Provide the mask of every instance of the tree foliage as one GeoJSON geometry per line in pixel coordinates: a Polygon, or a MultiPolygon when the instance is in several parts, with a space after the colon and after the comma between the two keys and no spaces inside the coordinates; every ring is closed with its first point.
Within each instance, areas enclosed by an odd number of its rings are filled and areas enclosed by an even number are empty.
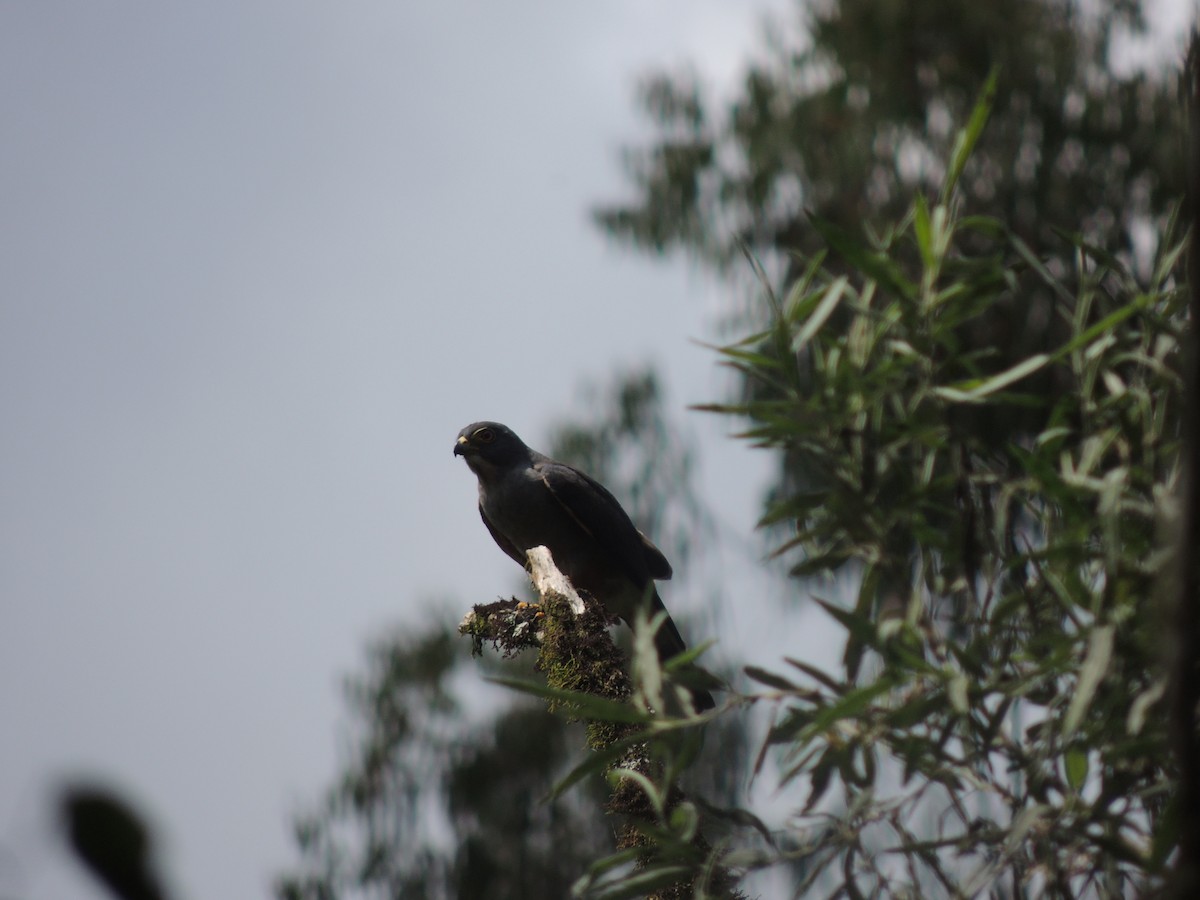
{"type": "MultiPolygon", "coordinates": [[[[778,549],[812,591],[815,577],[857,588],[851,602],[815,597],[844,638],[844,671],[826,673],[797,658],[745,670],[762,688],[747,699],[775,711],[760,757],[779,761],[779,786],[800,786],[805,800],[767,847],[735,849],[720,857],[728,867],[792,866],[795,895],[931,897],[1096,897],[1144,895],[1162,888],[1180,835],[1179,769],[1171,750],[1161,606],[1178,559],[1194,567],[1194,548],[1179,543],[1181,461],[1197,451],[1181,439],[1188,295],[1178,280],[1183,241],[1168,229],[1145,280],[1081,235],[1058,234],[1070,269],[1058,275],[1004,221],[972,213],[958,185],[987,120],[987,92],[959,135],[937,197],[918,195],[898,221],[864,238],[817,222],[828,249],[808,260],[783,299],[771,299],[770,327],[721,349],[728,364],[766,388],[742,402],[706,407],[747,421],[744,437],[798,462],[806,476],[778,490],[763,520],[791,533],[778,549]],[[1057,299],[1065,336],[1056,346],[1012,362],[961,340],[963,330],[1033,276],[1057,299]],[[978,422],[1007,418],[1013,409],[1037,409],[1040,430],[997,437],[978,422]],[[1040,390],[1035,375],[1059,369],[1064,390],[1040,390]]],[[[1181,727],[1196,730],[1196,710],[1190,709],[1181,727]]]]}
{"type": "Polygon", "coordinates": [[[536,704],[506,704],[498,716],[470,717],[471,695],[461,686],[463,669],[469,667],[478,691],[478,667],[470,661],[469,648],[449,627],[434,625],[424,631],[394,634],[371,645],[365,670],[346,681],[346,695],[352,717],[350,755],[340,778],[315,809],[296,818],[295,834],[302,862],[277,883],[277,896],[290,900],[346,898],[563,896],[572,881],[570,859],[579,867],[608,839],[602,824],[591,813],[590,797],[581,793],[554,803],[539,803],[568,763],[572,741],[561,721],[536,704]]]}
{"type": "MultiPolygon", "coordinates": [[[[958,176],[958,195],[975,214],[997,218],[1058,278],[1067,278],[1074,265],[1072,246],[1055,235],[1063,227],[1119,258],[1142,279],[1174,204],[1183,194],[1181,123],[1174,88],[1162,72],[1113,71],[1113,42],[1143,26],[1139,0],[1113,0],[1087,5],[1070,0],[1024,0],[996,5],[957,0],[825,0],[797,5],[795,28],[773,28],[768,47],[748,68],[738,91],[727,101],[712,98],[697,75],[659,72],[644,80],[640,100],[658,135],[650,145],[625,149],[625,162],[634,197],[593,210],[605,232],[642,250],[662,253],[680,249],[752,296],[761,293],[741,261],[744,248],[762,262],[773,283],[790,283],[803,274],[803,263],[842,235],[881,232],[903,218],[914,195],[936,196],[955,152],[956,137],[989,73],[997,72],[989,124],[958,176]]],[[[984,312],[963,322],[955,339],[989,355],[1000,370],[1069,340],[1068,320],[1057,313],[1065,301],[1032,272],[1008,272],[1020,285],[997,292],[984,312]]],[[[960,422],[992,441],[1017,430],[1036,435],[1045,427],[1040,410],[1015,407],[982,415],[964,412],[960,422]]],[[[805,459],[782,448],[776,488],[785,493],[822,476],[804,469],[805,459]]],[[[1035,375],[1036,391],[1073,391],[1066,368],[1046,368],[1035,375]]],[[[737,327],[769,307],[757,302],[728,308],[737,327]]],[[[991,252],[988,241],[965,232],[958,249],[976,254],[991,252]]],[[[753,378],[740,383],[741,391],[770,400],[771,386],[753,378]]],[[[840,274],[852,274],[842,256],[834,253],[824,264],[840,274]]],[[[844,327],[838,307],[830,326],[844,327]]],[[[895,254],[915,251],[901,244],[895,254]]]]}
{"type": "Polygon", "coordinates": [[[1075,267],[1059,278],[1001,220],[960,214],[954,184],[965,156],[959,153],[937,202],[918,198],[899,222],[872,241],[837,234],[830,242],[841,263],[835,273],[815,258],[778,307],[772,328],[722,351],[745,376],[771,385],[770,398],[719,409],[749,418],[748,437],[792,453],[817,478],[776,498],[766,520],[786,523],[794,534],[778,551],[793,556],[797,575],[850,571],[860,588],[852,606],[817,600],[846,634],[845,675],[818,672],[797,659],[790,673],[754,673],[772,689],[758,698],[781,708],[767,741],[782,751],[785,781],[806,780],[810,794],[794,825],[812,877],[834,878],[846,894],[1111,896],[1143,891],[1155,883],[1177,839],[1170,806],[1174,773],[1162,709],[1161,622],[1154,603],[1176,511],[1185,297],[1175,281],[1181,243],[1166,239],[1147,283],[1140,283],[1115,257],[1075,236],[1060,237],[1075,267]],[[997,370],[991,353],[962,344],[958,333],[1029,272],[1058,296],[1068,335],[1060,345],[997,370]],[[1044,428],[987,441],[969,422],[1013,408],[1040,408],[1044,428]],[[1026,389],[1034,372],[1063,368],[1072,391],[1032,393],[1026,389]],[[846,313],[830,328],[835,307],[846,313]]]}
{"type": "Polygon", "coordinates": [[[963,173],[962,195],[975,213],[1001,218],[1012,231],[1034,247],[1057,247],[1051,228],[1066,223],[1109,251],[1128,249],[1137,223],[1161,225],[1182,184],[1181,147],[1162,126],[1176,116],[1172,89],[1153,73],[1114,74],[1109,61],[1114,37],[1142,27],[1139,0],[1110,0],[1085,6],[1071,0],[1014,0],[999,5],[956,0],[825,0],[797,5],[797,28],[774,28],[768,51],[748,67],[739,92],[726,105],[710,98],[696,75],[658,72],[642,82],[641,105],[659,133],[653,145],[627,149],[624,162],[636,193],[631,201],[597,207],[595,218],[608,233],[649,251],[681,249],[727,273],[744,245],[768,261],[814,252],[824,244],[807,213],[846,229],[899,220],[914,192],[935,193],[942,183],[958,125],[966,120],[980,86],[992,70],[1000,71],[991,124],[963,173]]]}

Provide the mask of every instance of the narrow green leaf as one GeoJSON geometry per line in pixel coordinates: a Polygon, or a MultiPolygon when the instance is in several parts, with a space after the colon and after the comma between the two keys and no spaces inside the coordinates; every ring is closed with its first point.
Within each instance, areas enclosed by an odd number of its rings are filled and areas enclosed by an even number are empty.
{"type": "Polygon", "coordinates": [[[848,285],[848,279],[842,275],[829,285],[819,303],[805,321],[801,329],[792,342],[792,350],[797,352],[805,346],[817,332],[829,317],[840,301],[848,285]]]}
{"type": "Polygon", "coordinates": [[[829,222],[812,215],[811,220],[813,225],[829,245],[864,275],[882,285],[901,295],[910,299],[916,296],[916,286],[904,276],[898,264],[885,254],[870,249],[848,233],[829,222]]]}
{"type": "Polygon", "coordinates": [[[914,216],[913,220],[915,236],[924,267],[928,270],[934,268],[934,252],[931,235],[931,226],[927,203],[923,195],[918,192],[915,199],[913,208],[914,216]]]}
{"type": "Polygon", "coordinates": [[[618,882],[591,895],[597,900],[627,900],[644,897],[654,891],[689,879],[693,871],[688,867],[676,865],[661,865],[638,870],[623,878],[618,882]]]}
{"type": "MultiPolygon", "coordinates": [[[[810,778],[810,792],[804,808],[805,815],[812,810],[825,794],[832,781],[832,776],[836,769],[836,751],[830,747],[812,770],[810,778]]],[[[781,780],[780,787],[785,786],[799,771],[794,771],[786,774],[781,780]]]]}
{"type": "Polygon", "coordinates": [[[1127,280],[1130,276],[1124,264],[1108,250],[1087,240],[1083,235],[1077,232],[1071,232],[1056,226],[1051,226],[1052,232],[1065,242],[1077,248],[1083,256],[1089,257],[1110,273],[1114,273],[1127,280]]]}
{"type": "Polygon", "coordinates": [[[776,722],[769,730],[765,739],[768,744],[781,744],[795,741],[799,735],[811,722],[813,713],[812,709],[801,709],[792,707],[788,710],[781,720],[776,722]]]}
{"type": "Polygon", "coordinates": [[[733,347],[719,348],[719,352],[724,355],[755,368],[766,369],[775,369],[781,366],[780,360],[763,353],[743,350],[733,347]]]}
{"type": "Polygon", "coordinates": [[[750,412],[750,404],[725,404],[714,403],[710,404],[693,404],[686,407],[692,411],[715,413],[738,416],[747,416],[750,412]]]}
{"type": "Polygon", "coordinates": [[[952,402],[977,402],[1038,370],[1051,361],[1052,357],[1042,352],[1030,357],[1002,372],[985,379],[974,379],[946,387],[937,387],[932,390],[934,394],[952,402]]]}
{"type": "Polygon", "coordinates": [[[813,599],[831,616],[846,628],[854,638],[865,644],[874,645],[876,634],[874,625],[868,616],[858,615],[820,598],[813,599]]]}
{"type": "Polygon", "coordinates": [[[1038,435],[1035,441],[1036,447],[1042,447],[1049,443],[1069,436],[1073,433],[1072,429],[1062,426],[1050,428],[1038,435]]]}
{"type": "Polygon", "coordinates": [[[998,68],[994,66],[986,80],[966,126],[957,134],[945,180],[941,191],[941,203],[946,205],[953,193],[968,160],[988,120],[996,94],[999,72],[998,68]]]}
{"type": "Polygon", "coordinates": [[[785,657],[785,662],[797,668],[831,690],[835,693],[843,693],[845,685],[835,679],[816,667],[791,657],[785,657]]]}
{"type": "Polygon", "coordinates": [[[747,810],[739,807],[724,807],[716,806],[699,797],[694,797],[693,801],[703,812],[706,817],[723,821],[738,827],[754,829],[766,843],[774,847],[776,843],[774,835],[763,820],[747,810]]]}
{"type": "Polygon", "coordinates": [[[583,718],[630,724],[641,724],[648,721],[648,716],[628,703],[615,701],[589,694],[564,690],[522,679],[499,677],[492,677],[487,680],[521,692],[571,705],[578,715],[583,718]]]}
{"type": "Polygon", "coordinates": [[[613,869],[635,862],[642,852],[641,848],[630,848],[600,859],[590,865],[586,873],[575,882],[572,888],[572,896],[578,896],[589,890],[597,879],[613,869]]]}
{"type": "Polygon", "coordinates": [[[1132,735],[1138,735],[1144,726],[1149,709],[1165,695],[1167,684],[1165,679],[1159,679],[1147,689],[1139,694],[1131,705],[1126,722],[1127,732],[1132,735]]]}
{"type": "Polygon", "coordinates": [[[1114,637],[1114,625],[1105,625],[1094,628],[1089,637],[1088,651],[1081,669],[1075,691],[1062,725],[1062,734],[1067,737],[1074,733],[1090,705],[1098,687],[1107,672],[1112,656],[1114,637]]]}
{"type": "Polygon", "coordinates": [[[1015,817],[1005,832],[1004,854],[981,865],[966,882],[962,889],[963,895],[970,897],[975,896],[994,880],[1001,866],[1005,864],[1006,858],[1018,849],[1031,829],[1044,818],[1049,808],[1041,803],[1025,808],[1015,817]]]}
{"type": "Polygon", "coordinates": [[[969,683],[967,677],[960,672],[950,679],[947,685],[947,695],[953,707],[959,714],[966,715],[969,711],[968,693],[969,683]]]}
{"type": "Polygon", "coordinates": [[[683,802],[676,806],[669,816],[669,826],[675,833],[678,839],[685,842],[690,842],[694,836],[699,823],[699,816],[695,805],[689,802],[683,802]]]}
{"type": "Polygon", "coordinates": [[[1089,344],[1102,335],[1111,331],[1115,326],[1131,316],[1143,310],[1150,301],[1150,295],[1140,294],[1130,303],[1111,313],[1082,332],[1054,353],[1054,359],[1063,358],[1076,350],[1089,344]]]}
{"type": "Polygon", "coordinates": [[[574,768],[550,789],[546,799],[552,800],[560,796],[573,786],[589,776],[602,773],[621,758],[632,746],[646,740],[646,734],[639,734],[613,743],[602,751],[588,754],[581,763],[574,768]]]}
{"type": "Polygon", "coordinates": [[[1009,234],[1009,230],[1003,221],[990,216],[974,215],[966,215],[956,221],[958,230],[966,230],[977,231],[987,236],[998,240],[1004,238],[1009,234]]]}
{"type": "Polygon", "coordinates": [[[860,587],[853,614],[853,619],[847,618],[843,624],[856,623],[846,643],[843,658],[848,680],[856,682],[865,647],[875,647],[881,637],[874,624],[874,613],[881,576],[881,568],[871,562],[862,573],[860,587]]]}
{"type": "Polygon", "coordinates": [[[743,668],[747,676],[754,680],[783,692],[792,693],[797,690],[797,686],[784,678],[764,669],[754,666],[747,666],[743,668]]]}
{"type": "Polygon", "coordinates": [[[870,706],[874,700],[892,690],[893,684],[885,677],[873,683],[849,692],[836,702],[818,711],[813,717],[807,729],[815,733],[823,731],[835,722],[856,717],[870,706]]]}
{"type": "Polygon", "coordinates": [[[622,780],[629,780],[639,786],[651,804],[656,814],[661,817],[664,813],[665,807],[665,796],[664,791],[659,789],[648,777],[641,773],[627,768],[616,768],[609,773],[609,778],[614,784],[622,780]]]}
{"type": "Polygon", "coordinates": [[[725,852],[720,859],[721,865],[728,869],[740,869],[749,870],[766,867],[775,863],[776,856],[763,850],[744,847],[725,852]]]}
{"type": "Polygon", "coordinates": [[[1072,748],[1064,754],[1064,767],[1067,784],[1076,792],[1081,790],[1086,781],[1089,769],[1088,755],[1086,751],[1078,748],[1072,748]]]}
{"type": "Polygon", "coordinates": [[[696,660],[717,643],[715,638],[688,648],[670,659],[662,667],[665,672],[674,673],[691,668],[696,660]]]}
{"type": "MultiPolygon", "coordinates": [[[[1161,285],[1168,279],[1174,270],[1180,257],[1189,244],[1189,240],[1185,239],[1178,242],[1164,251],[1160,251],[1161,255],[1155,262],[1153,280],[1152,284],[1161,285]]],[[[1167,229],[1166,233],[1171,233],[1171,229],[1167,229]]]]}
{"type": "Polygon", "coordinates": [[[1011,245],[1037,275],[1063,300],[1074,305],[1074,297],[1059,280],[1047,269],[1045,265],[1033,250],[1022,240],[1011,233],[1008,238],[1011,245]]]}
{"type": "Polygon", "coordinates": [[[1180,834],[1182,814],[1179,792],[1175,792],[1168,797],[1166,807],[1159,819],[1152,838],[1150,858],[1156,867],[1162,866],[1173,851],[1178,847],[1180,834]]]}
{"type": "Polygon", "coordinates": [[[784,309],[785,321],[790,325],[796,318],[806,316],[816,303],[816,292],[809,292],[814,279],[827,252],[823,250],[807,261],[804,272],[796,278],[784,302],[784,309]]]}

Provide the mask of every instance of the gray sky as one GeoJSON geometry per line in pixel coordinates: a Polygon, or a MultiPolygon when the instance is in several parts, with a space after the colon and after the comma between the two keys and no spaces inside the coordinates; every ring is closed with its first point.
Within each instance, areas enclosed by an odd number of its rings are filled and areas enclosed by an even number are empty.
{"type": "MultiPolygon", "coordinates": [[[[187,898],[265,896],[270,876],[294,858],[286,820],[336,773],[341,675],[354,668],[371,633],[419,614],[419,600],[451,596],[461,609],[512,586],[516,572],[477,522],[472,477],[450,452],[459,427],[482,417],[504,420],[536,444],[550,421],[572,410],[581,381],[605,378],[616,364],[656,359],[676,407],[720,396],[713,355],[689,341],[709,336],[718,292],[681,264],[657,264],[608,246],[587,220],[588,204],[624,193],[615,148],[644,132],[632,104],[635,76],[649,66],[693,60],[720,79],[757,40],[759,11],[784,2],[449,3],[87,3],[44,0],[0,4],[0,278],[0,448],[0,583],[5,611],[0,654],[0,895],[30,899],[101,896],[48,839],[47,790],[61,774],[95,773],[129,789],[161,826],[169,869],[187,898]]],[[[702,456],[728,522],[750,535],[753,479],[728,473],[764,462],[732,445],[702,456]]],[[[692,419],[696,435],[717,444],[723,424],[692,419]]],[[[686,616],[687,597],[667,601],[686,616]]]]}
{"type": "MultiPolygon", "coordinates": [[[[47,790],[63,774],[94,773],[129,789],[160,825],[169,870],[185,898],[265,897],[271,877],[294,858],[286,822],[336,773],[341,676],[355,667],[370,634],[421,615],[420,603],[450,597],[460,609],[511,587],[515,571],[477,522],[472,476],[450,454],[456,430],[479,417],[503,420],[537,446],[550,422],[574,409],[581,382],[605,378],[617,364],[656,360],[676,408],[722,396],[713,354],[690,341],[710,337],[721,292],[680,263],[655,263],[609,246],[586,219],[589,204],[625,194],[615,149],[645,132],[632,103],[637,73],[693,59],[715,83],[728,82],[758,38],[760,13],[789,7],[785,0],[625,0],[600,4],[509,2],[227,2],[172,4],[11,0],[0,4],[0,415],[0,597],[0,896],[39,900],[101,897],[48,837],[47,790]]],[[[708,497],[720,510],[732,541],[751,541],[755,491],[767,460],[721,436],[726,424],[692,415],[708,497]]],[[[774,646],[822,662],[829,650],[775,606],[771,618],[729,614],[720,634],[727,648],[774,646]]],[[[665,596],[672,612],[697,618],[696,602],[678,590],[665,596]]]]}

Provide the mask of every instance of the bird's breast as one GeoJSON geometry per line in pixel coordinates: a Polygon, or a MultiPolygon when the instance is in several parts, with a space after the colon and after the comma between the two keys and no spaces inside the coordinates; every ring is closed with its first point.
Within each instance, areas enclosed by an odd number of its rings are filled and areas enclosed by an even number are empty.
{"type": "Polygon", "coordinates": [[[532,470],[527,469],[486,485],[481,484],[480,503],[493,526],[522,551],[541,545],[550,547],[553,554],[553,544],[564,540],[564,532],[572,523],[569,516],[532,470]]]}
{"type": "Polygon", "coordinates": [[[625,581],[614,561],[608,558],[599,541],[585,530],[547,488],[537,473],[531,469],[521,473],[519,478],[510,475],[501,481],[481,487],[480,500],[482,509],[493,527],[523,553],[536,546],[545,546],[550,550],[556,565],[578,588],[601,594],[609,592],[608,581],[625,581]]]}

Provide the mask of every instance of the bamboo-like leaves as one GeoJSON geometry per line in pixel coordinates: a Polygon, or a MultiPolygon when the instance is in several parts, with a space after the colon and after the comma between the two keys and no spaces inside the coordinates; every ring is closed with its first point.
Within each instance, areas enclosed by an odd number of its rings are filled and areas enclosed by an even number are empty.
{"type": "Polygon", "coordinates": [[[843,646],[843,673],[825,673],[802,660],[788,660],[795,672],[748,665],[757,701],[780,706],[759,758],[778,753],[781,785],[806,785],[802,814],[818,847],[834,833],[845,839],[826,859],[843,863],[842,890],[887,881],[868,873],[868,821],[897,830],[941,788],[943,837],[895,848],[909,865],[954,893],[977,893],[1019,860],[1093,859],[1129,890],[1151,883],[1150,857],[1131,852],[1126,833],[1152,834],[1156,854],[1176,838],[1154,794],[1163,776],[1165,729],[1149,712],[1162,698],[1162,681],[1152,680],[1151,599],[1162,554],[1155,548],[1156,518],[1174,477],[1179,400],[1178,337],[1184,311],[1174,284],[1180,243],[1163,240],[1152,286],[1138,283],[1119,259],[1073,234],[1061,234],[1075,270],[1049,265],[1001,221],[960,216],[956,189],[985,123],[995,75],[958,140],[936,203],[918,196],[902,222],[867,239],[814,220],[829,249],[828,262],[812,262],[772,313],[773,329],[722,352],[754,381],[777,389],[736,408],[750,440],[781,449],[794,474],[762,517],[795,575],[838,583],[840,599],[810,599],[832,619],[843,646]],[[1031,308],[1055,309],[1051,340],[988,344],[988,329],[1021,333],[1027,323],[1002,321],[998,307],[1031,308]],[[1116,771],[1122,773],[1125,803],[1085,807],[1116,771]],[[946,874],[949,855],[979,863],[961,882],[946,874]],[[968,787],[1002,803],[1003,811],[966,799],[968,787]]]}

